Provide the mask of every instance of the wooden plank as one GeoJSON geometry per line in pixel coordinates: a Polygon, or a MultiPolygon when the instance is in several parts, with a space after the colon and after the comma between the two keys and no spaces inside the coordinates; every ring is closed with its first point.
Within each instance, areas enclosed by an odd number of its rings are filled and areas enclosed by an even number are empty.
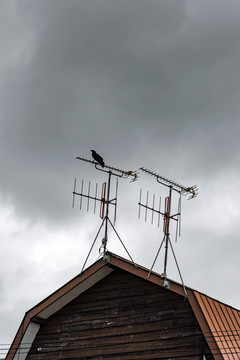
{"type": "Polygon", "coordinates": [[[77,333],[81,333],[81,337],[88,337],[90,332],[92,337],[99,336],[103,330],[107,333],[111,333],[112,335],[133,332],[141,332],[143,328],[146,331],[150,331],[154,329],[157,331],[167,329],[172,329],[183,328],[194,324],[192,317],[186,317],[183,325],[183,319],[174,317],[170,319],[160,321],[157,319],[142,316],[141,318],[136,315],[136,319],[134,316],[128,317],[123,317],[118,321],[101,321],[93,320],[89,322],[76,322],[64,324],[57,324],[52,326],[48,326],[44,329],[44,333],[48,335],[52,333],[77,333]],[[93,329],[94,331],[94,336],[92,334],[93,329]]]}
{"type": "MultiPolygon", "coordinates": [[[[54,318],[65,315],[69,316],[73,315],[77,313],[81,313],[97,311],[101,312],[104,308],[110,310],[117,306],[120,312],[122,308],[135,308],[135,306],[144,307],[146,312],[153,306],[155,310],[158,306],[160,312],[162,308],[165,311],[169,310],[170,311],[180,309],[184,309],[192,312],[190,305],[181,298],[179,302],[168,297],[164,298],[161,295],[157,294],[150,296],[143,295],[141,296],[129,296],[129,294],[125,294],[125,296],[112,298],[102,301],[98,298],[92,299],[86,299],[86,302],[80,304],[70,303],[56,314],[55,313],[54,318]]],[[[51,319],[47,320],[51,322],[51,319]]]]}
{"type": "Polygon", "coordinates": [[[132,305],[131,307],[127,306],[123,307],[119,307],[116,303],[114,308],[109,309],[106,304],[101,310],[84,312],[78,310],[78,312],[69,314],[60,315],[52,318],[48,321],[48,326],[61,323],[62,324],[76,322],[80,322],[84,323],[84,321],[88,322],[94,320],[116,322],[118,319],[119,323],[123,317],[149,317],[149,319],[153,319],[162,320],[174,318],[182,318],[192,316],[193,318],[193,314],[187,308],[177,309],[172,308],[164,310],[160,309],[158,304],[147,304],[149,305],[142,304],[137,307],[137,315],[136,312],[136,306],[132,305]]]}
{"type": "Polygon", "coordinates": [[[96,332],[92,335],[93,331],[90,330],[86,332],[73,332],[57,334],[57,333],[39,335],[38,338],[38,343],[44,344],[48,344],[54,342],[68,341],[72,342],[76,341],[81,342],[82,346],[85,344],[89,343],[93,344],[97,341],[101,341],[104,343],[118,343],[135,341],[136,342],[141,341],[145,338],[146,339],[160,339],[164,340],[171,339],[176,339],[181,336],[181,338],[185,338],[193,336],[196,332],[196,326],[190,326],[185,328],[165,329],[159,330],[159,329],[135,328],[131,328],[126,331],[121,333],[116,327],[114,331],[100,331],[96,332]]]}
{"type": "Polygon", "coordinates": [[[188,303],[184,302],[183,299],[172,301],[168,297],[163,301],[162,297],[158,294],[151,296],[139,296],[133,295],[130,297],[128,293],[122,293],[121,297],[117,296],[113,296],[104,300],[97,298],[94,299],[90,298],[83,303],[79,304],[71,303],[58,313],[60,316],[65,314],[66,315],[74,314],[77,312],[81,312],[100,311],[105,308],[109,310],[115,308],[117,303],[117,308],[125,307],[134,308],[137,306],[141,306],[145,305],[147,310],[147,307],[153,304],[160,309],[171,310],[174,308],[188,307],[191,313],[191,310],[188,303]]]}
{"type": "Polygon", "coordinates": [[[119,346],[100,348],[95,348],[81,349],[61,350],[57,350],[53,349],[49,351],[42,351],[41,353],[42,359],[70,359],[74,358],[83,359],[91,359],[97,356],[100,356],[104,359],[109,357],[109,356],[113,357],[118,358],[124,355],[127,355],[136,359],[140,359],[140,355],[145,355],[141,358],[148,358],[152,353],[158,354],[158,359],[163,359],[165,358],[170,359],[174,358],[200,355],[201,351],[200,349],[196,350],[196,347],[190,346],[179,347],[175,346],[165,348],[159,351],[161,344],[154,344],[153,342],[144,343],[138,344],[137,349],[134,344],[131,346],[119,346]]]}
{"type": "MultiPolygon", "coordinates": [[[[95,338],[91,338],[81,339],[81,342],[79,342],[79,338],[70,335],[66,337],[62,336],[61,337],[57,336],[49,341],[45,341],[44,342],[45,338],[38,337],[38,344],[46,346],[50,346],[56,344],[64,343],[73,344],[75,347],[78,343],[80,347],[94,346],[100,343],[105,346],[105,345],[118,344],[124,344],[134,342],[134,343],[148,341],[152,341],[159,340],[164,341],[169,338],[174,339],[174,335],[177,342],[179,334],[177,333],[171,333],[171,338],[164,330],[163,332],[157,331],[144,332],[146,331],[138,333],[124,334],[120,336],[108,336],[108,337],[103,334],[99,337],[95,338]]],[[[182,339],[186,339],[188,336],[188,341],[191,341],[192,338],[197,339],[196,332],[196,327],[189,327],[188,329],[184,329],[184,336],[182,336],[182,339]]],[[[200,339],[198,339],[198,343],[201,343],[200,339]]]]}
{"type": "MultiPolygon", "coordinates": [[[[62,342],[61,344],[53,343],[48,345],[44,345],[40,348],[42,349],[41,354],[51,353],[54,351],[63,351],[78,350],[82,354],[96,354],[101,352],[103,354],[112,354],[119,351],[120,348],[127,352],[131,352],[137,349],[142,351],[146,351],[150,350],[155,351],[162,349],[169,352],[173,349],[178,349],[180,353],[185,351],[186,345],[185,339],[182,339],[182,342],[178,341],[173,342],[169,339],[169,346],[166,341],[160,340],[155,340],[146,338],[139,342],[134,342],[116,343],[118,344],[111,343],[111,344],[99,342],[92,343],[85,346],[80,346],[80,344],[76,342],[62,342]]],[[[192,349],[192,354],[198,349],[202,349],[201,344],[196,342],[196,337],[189,337],[187,343],[187,347],[192,349]]],[[[32,353],[37,353],[37,348],[35,352],[33,348],[32,353]]]]}

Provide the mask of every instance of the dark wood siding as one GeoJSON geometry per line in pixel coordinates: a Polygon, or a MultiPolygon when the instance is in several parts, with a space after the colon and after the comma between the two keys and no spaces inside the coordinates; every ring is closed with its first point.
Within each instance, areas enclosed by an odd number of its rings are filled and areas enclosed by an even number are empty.
{"type": "Polygon", "coordinates": [[[39,331],[26,360],[55,359],[66,359],[70,360],[83,359],[121,359],[157,359],[198,360],[202,359],[202,352],[209,353],[208,348],[189,304],[183,297],[123,271],[116,270],[49,318],[39,331]]]}

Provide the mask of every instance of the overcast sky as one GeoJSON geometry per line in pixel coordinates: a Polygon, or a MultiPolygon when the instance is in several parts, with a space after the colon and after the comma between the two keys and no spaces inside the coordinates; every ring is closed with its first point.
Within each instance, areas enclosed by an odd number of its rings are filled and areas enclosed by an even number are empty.
{"type": "MultiPolygon", "coordinates": [[[[91,159],[91,148],[103,156],[106,164],[126,170],[136,170],[143,166],[188,186],[198,184],[199,196],[188,202],[186,196],[182,198],[182,235],[175,244],[173,228],[172,241],[185,284],[240,309],[240,291],[239,287],[240,219],[240,137],[240,3],[236,0],[67,0],[0,0],[0,111],[1,141],[0,214],[1,218],[0,235],[1,256],[0,269],[0,344],[11,344],[25,312],[80,272],[84,261],[101,223],[98,213],[93,214],[93,203],[88,213],[85,202],[82,210],[72,207],[73,178],[78,178],[78,187],[85,180],[86,191],[90,179],[93,193],[97,182],[100,189],[108,175],[96,170],[92,164],[76,160],[76,156],[91,159]]],[[[144,221],[144,214],[138,219],[139,188],[164,199],[167,190],[152,177],[142,173],[137,181],[131,184],[128,179],[119,179],[118,206],[116,229],[134,260],[144,266],[150,267],[163,237],[162,228],[144,221]]],[[[128,257],[117,237],[110,230],[108,249],[122,256],[128,257]]],[[[168,275],[178,281],[178,274],[170,253],[168,275]]],[[[98,251],[103,235],[100,234],[88,265],[98,258],[98,251]]],[[[161,255],[153,269],[158,272],[164,271],[161,255]]]]}

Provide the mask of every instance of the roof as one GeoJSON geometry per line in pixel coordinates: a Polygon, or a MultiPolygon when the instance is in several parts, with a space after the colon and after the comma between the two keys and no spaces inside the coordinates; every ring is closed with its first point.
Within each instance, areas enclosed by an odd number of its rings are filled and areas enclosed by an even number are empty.
{"type": "MultiPolygon", "coordinates": [[[[152,271],[149,277],[149,270],[132,262],[112,253],[108,252],[105,256],[86,269],[85,271],[71,280],[26,313],[14,339],[6,358],[6,360],[24,360],[41,326],[48,318],[99,281],[116,269],[121,269],[161,287],[166,287],[166,281],[158,274],[152,271]]],[[[240,359],[240,311],[211,298],[199,292],[188,287],[184,290],[182,285],[172,280],[167,279],[167,289],[182,296],[187,298],[193,311],[215,360],[235,360],[240,359]]]]}

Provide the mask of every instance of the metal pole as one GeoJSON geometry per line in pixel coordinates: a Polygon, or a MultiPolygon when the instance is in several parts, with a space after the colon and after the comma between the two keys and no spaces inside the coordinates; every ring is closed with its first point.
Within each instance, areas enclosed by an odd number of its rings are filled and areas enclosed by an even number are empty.
{"type": "Polygon", "coordinates": [[[120,237],[113,225],[110,219],[109,220],[110,224],[115,232],[115,233],[123,246],[127,253],[129,257],[137,269],[137,266],[131,256],[123,242],[120,237]]]}
{"type": "Polygon", "coordinates": [[[81,272],[79,276],[81,276],[82,273],[84,269],[90,255],[96,241],[102,227],[104,222],[106,219],[107,218],[104,218],[100,227],[94,240],[91,247],[86,259],[81,270],[81,272]]]}
{"type": "Polygon", "coordinates": [[[183,280],[179,266],[177,260],[175,253],[173,249],[173,248],[170,238],[169,241],[172,251],[174,258],[178,271],[183,287],[184,292],[185,294],[186,299],[188,296],[183,280]]]}
{"type": "Polygon", "coordinates": [[[154,267],[156,261],[158,256],[163,244],[165,237],[164,237],[161,243],[157,253],[155,257],[154,261],[150,270],[147,277],[148,279],[150,275],[151,275],[153,267],[154,267]]]}
{"type": "Polygon", "coordinates": [[[109,217],[108,219],[109,207],[109,203],[110,191],[110,187],[111,175],[112,173],[113,172],[109,171],[108,184],[107,194],[106,207],[106,214],[105,219],[106,217],[105,227],[105,231],[104,248],[104,256],[106,252],[106,248],[108,237],[108,223],[109,217]]]}
{"type": "Polygon", "coordinates": [[[170,219],[171,209],[171,202],[172,190],[172,186],[170,186],[169,189],[169,206],[167,218],[166,241],[165,247],[165,251],[164,268],[164,274],[166,274],[167,264],[168,251],[169,237],[170,233],[169,232],[170,219]]]}

